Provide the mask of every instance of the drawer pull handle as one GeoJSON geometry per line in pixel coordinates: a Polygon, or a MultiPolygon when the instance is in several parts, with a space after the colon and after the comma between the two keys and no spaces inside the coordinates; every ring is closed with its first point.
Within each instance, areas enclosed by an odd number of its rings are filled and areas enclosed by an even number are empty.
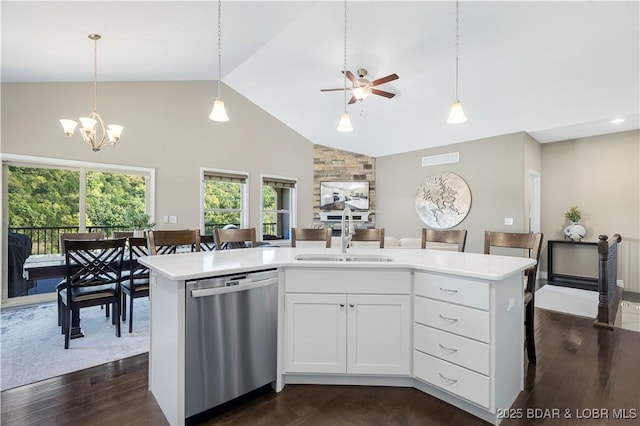
{"type": "Polygon", "coordinates": [[[345,306],[345,304],[341,304],[343,303],[339,304],[340,309],[341,308],[344,308],[345,306]]]}
{"type": "Polygon", "coordinates": [[[452,379],[445,376],[440,373],[438,373],[443,383],[449,386],[456,384],[459,381],[456,379],[452,379]]]}
{"type": "Polygon", "coordinates": [[[454,354],[458,352],[458,350],[453,348],[448,347],[441,344],[439,344],[439,346],[441,350],[444,354],[450,355],[454,354]]]}
{"type": "Polygon", "coordinates": [[[456,323],[458,320],[459,319],[446,317],[441,314],[439,314],[440,319],[445,323],[449,325],[456,323]]]}
{"type": "Polygon", "coordinates": [[[451,296],[457,294],[458,290],[454,289],[449,289],[441,287],[439,287],[440,292],[447,296],[451,296]]]}
{"type": "Polygon", "coordinates": [[[353,304],[349,304],[350,309],[351,308],[354,308],[356,306],[353,304]]]}

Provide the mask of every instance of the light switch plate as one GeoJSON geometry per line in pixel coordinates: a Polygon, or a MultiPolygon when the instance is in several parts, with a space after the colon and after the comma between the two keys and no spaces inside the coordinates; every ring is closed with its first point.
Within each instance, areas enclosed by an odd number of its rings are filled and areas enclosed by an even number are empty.
{"type": "Polygon", "coordinates": [[[169,216],[169,223],[175,224],[176,222],[177,224],[177,216],[169,216]]]}
{"type": "Polygon", "coordinates": [[[504,224],[507,225],[513,225],[513,218],[505,218],[504,220],[504,224]]]}

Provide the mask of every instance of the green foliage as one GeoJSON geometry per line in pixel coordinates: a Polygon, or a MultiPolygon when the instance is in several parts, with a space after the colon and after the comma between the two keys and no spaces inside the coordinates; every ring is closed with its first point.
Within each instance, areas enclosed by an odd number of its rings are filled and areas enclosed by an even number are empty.
{"type": "Polygon", "coordinates": [[[228,182],[206,181],[204,187],[204,205],[205,213],[204,218],[205,224],[240,224],[241,190],[241,185],[237,183],[228,182]],[[209,209],[215,209],[218,211],[212,211],[209,209]]]}
{"type": "Polygon", "coordinates": [[[571,221],[572,222],[579,222],[581,218],[581,213],[577,206],[571,206],[571,208],[566,212],[565,213],[565,217],[571,221]]]}
{"type": "MultiPolygon", "coordinates": [[[[8,209],[9,227],[38,227],[79,226],[80,187],[80,173],[72,170],[8,166],[8,209]]],[[[86,193],[86,226],[122,226],[125,222],[126,211],[145,212],[145,180],[142,176],[102,172],[87,172],[86,193]]]]}
{"type": "Polygon", "coordinates": [[[9,227],[79,226],[79,175],[77,171],[8,166],[8,209],[9,227]]]}
{"type": "Polygon", "coordinates": [[[150,222],[150,216],[143,212],[137,212],[130,209],[125,216],[125,225],[134,230],[149,230],[155,227],[156,223],[150,222]]]}

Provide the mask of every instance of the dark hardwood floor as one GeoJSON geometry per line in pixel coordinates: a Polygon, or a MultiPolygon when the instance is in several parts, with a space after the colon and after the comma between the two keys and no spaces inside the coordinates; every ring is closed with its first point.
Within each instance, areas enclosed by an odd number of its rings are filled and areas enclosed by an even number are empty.
{"type": "MultiPolygon", "coordinates": [[[[525,390],[506,414],[514,418],[503,421],[502,425],[636,425],[640,423],[640,333],[621,329],[607,330],[593,328],[591,319],[536,309],[537,364],[528,366],[525,390]],[[634,418],[621,419],[622,414],[634,418]]],[[[419,391],[410,388],[296,385],[287,385],[282,393],[268,392],[257,395],[239,405],[218,413],[200,423],[209,425],[481,425],[483,421],[419,391]]],[[[163,425],[167,423],[154,399],[147,390],[148,355],[145,354],[2,392],[2,425],[163,425]]]]}

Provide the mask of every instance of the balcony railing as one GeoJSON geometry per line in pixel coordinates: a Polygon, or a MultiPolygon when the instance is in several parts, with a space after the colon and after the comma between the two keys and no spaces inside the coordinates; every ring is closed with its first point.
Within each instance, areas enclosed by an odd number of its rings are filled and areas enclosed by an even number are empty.
{"type": "MultiPolygon", "coordinates": [[[[9,227],[7,231],[16,233],[28,235],[32,243],[32,254],[53,254],[60,253],[59,240],[59,234],[64,233],[75,233],[80,232],[78,226],[64,226],[62,227],[9,227]]],[[[103,232],[106,236],[110,237],[114,231],[127,231],[131,228],[124,226],[87,226],[85,232],[103,232]]],[[[213,229],[220,229],[227,225],[227,223],[207,223],[205,226],[205,234],[209,235],[213,234],[213,229]]],[[[263,235],[276,235],[277,223],[265,223],[263,226],[263,235]]],[[[239,224],[233,224],[239,227],[239,224]]]]}

